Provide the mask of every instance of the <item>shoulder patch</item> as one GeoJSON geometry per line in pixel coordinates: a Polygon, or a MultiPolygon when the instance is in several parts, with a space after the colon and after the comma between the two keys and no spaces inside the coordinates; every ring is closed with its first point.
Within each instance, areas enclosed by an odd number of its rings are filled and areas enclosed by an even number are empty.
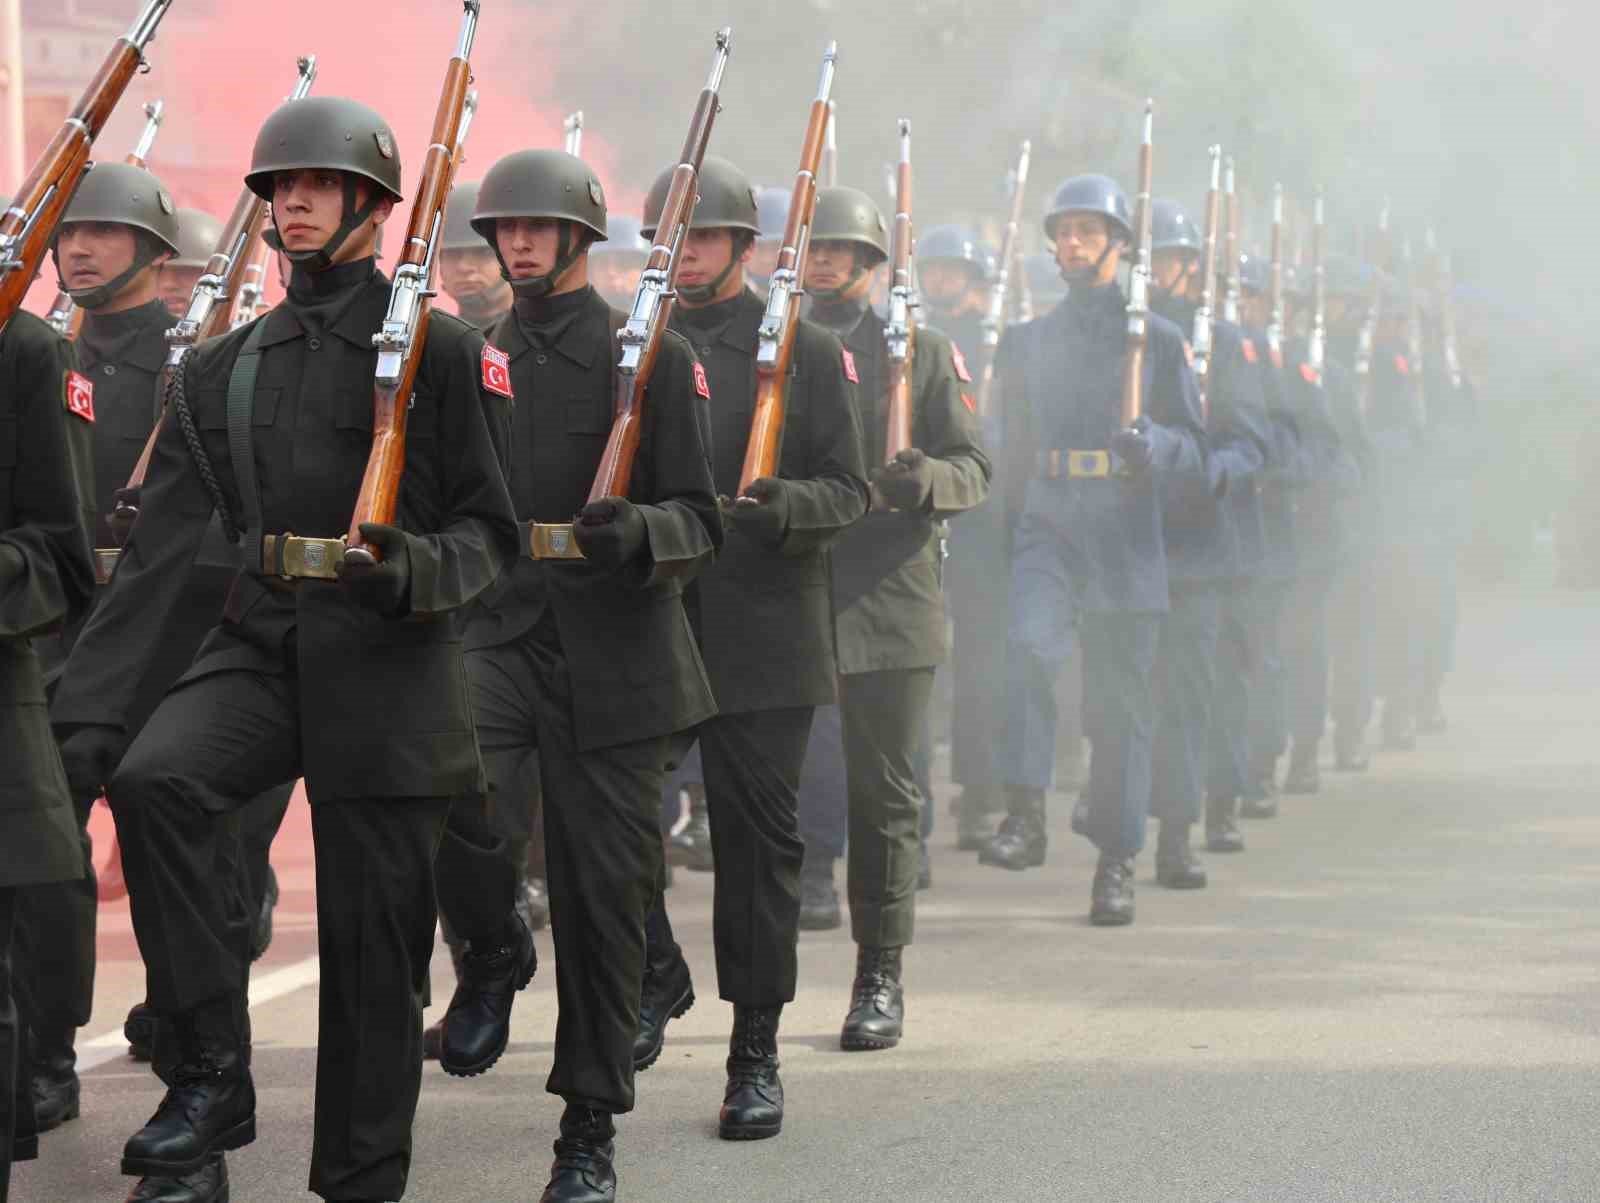
{"type": "Polygon", "coordinates": [[[514,399],[509,369],[509,355],[486,341],[483,347],[481,360],[482,370],[482,386],[484,390],[508,399],[514,399]]]}
{"type": "Polygon", "coordinates": [[[63,385],[63,398],[65,407],[69,412],[90,423],[95,421],[93,402],[94,386],[92,380],[76,371],[69,370],[65,373],[63,385]]]}
{"type": "Polygon", "coordinates": [[[1395,368],[1399,375],[1404,376],[1409,376],[1410,372],[1410,366],[1407,357],[1403,354],[1397,353],[1394,358],[1395,368]]]}
{"type": "Polygon", "coordinates": [[[693,364],[694,387],[696,392],[701,398],[709,400],[711,395],[707,378],[703,365],[700,361],[696,360],[693,364]]]}
{"type": "Polygon", "coordinates": [[[966,383],[972,383],[972,378],[960,348],[953,341],[950,343],[954,368],[960,380],[966,383]]]}
{"type": "Polygon", "coordinates": [[[1241,340],[1241,351],[1246,361],[1251,364],[1255,364],[1258,360],[1257,352],[1253,340],[1244,336],[1241,340]]]}
{"type": "Polygon", "coordinates": [[[850,383],[859,384],[859,378],[853,354],[850,350],[842,348],[842,363],[844,372],[850,383]]]}
{"type": "Polygon", "coordinates": [[[1319,377],[1316,371],[1308,361],[1302,361],[1299,366],[1300,373],[1305,381],[1309,384],[1315,385],[1320,383],[1319,377]]]}

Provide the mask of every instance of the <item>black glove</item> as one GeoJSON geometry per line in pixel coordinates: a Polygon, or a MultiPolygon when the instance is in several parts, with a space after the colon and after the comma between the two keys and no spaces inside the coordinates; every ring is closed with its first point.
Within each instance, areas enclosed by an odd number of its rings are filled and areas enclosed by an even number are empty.
{"type": "Polygon", "coordinates": [[[407,536],[400,529],[389,525],[362,523],[359,528],[361,538],[380,552],[382,558],[377,564],[367,565],[345,563],[339,574],[340,586],[354,603],[387,618],[403,617],[410,609],[411,569],[407,536]]]}
{"type": "Polygon", "coordinates": [[[933,479],[932,465],[925,453],[914,447],[902,451],[886,466],[875,469],[872,474],[872,483],[886,504],[896,510],[918,512],[926,507],[931,495],[933,479]]]}
{"type": "Polygon", "coordinates": [[[1110,449],[1122,465],[1132,474],[1141,474],[1150,468],[1154,455],[1154,438],[1145,419],[1139,418],[1132,427],[1117,431],[1112,437],[1110,449]]]}
{"type": "Polygon", "coordinates": [[[586,504],[579,512],[574,523],[574,535],[586,559],[605,570],[615,570],[631,562],[646,545],[647,530],[643,515],[633,503],[622,497],[608,497],[599,501],[586,504]]]}
{"type": "Polygon", "coordinates": [[[110,780],[126,749],[126,736],[118,728],[102,725],[78,726],[60,742],[60,753],[71,793],[75,799],[97,797],[110,780]]]}
{"type": "Polygon", "coordinates": [[[114,507],[106,517],[115,545],[120,548],[125,546],[138,516],[142,489],[137,488],[121,488],[114,491],[114,507]]]}
{"type": "Polygon", "coordinates": [[[782,542],[788,529],[789,519],[789,492],[784,482],[778,478],[762,477],[752,482],[746,494],[736,499],[732,507],[725,510],[725,514],[734,522],[736,528],[753,541],[768,548],[777,548],[782,542]]]}

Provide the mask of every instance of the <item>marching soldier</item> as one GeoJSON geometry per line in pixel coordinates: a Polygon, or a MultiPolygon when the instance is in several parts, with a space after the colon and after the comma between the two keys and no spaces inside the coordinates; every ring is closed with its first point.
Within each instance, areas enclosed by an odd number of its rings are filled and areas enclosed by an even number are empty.
{"type": "Polygon", "coordinates": [[[459,318],[481,331],[487,331],[503,319],[511,307],[513,298],[509,284],[501,275],[496,257],[471,226],[481,185],[478,181],[454,185],[446,208],[439,258],[439,279],[443,290],[455,301],[459,318]]]}
{"type": "MultiPolygon", "coordinates": [[[[1263,538],[1257,483],[1266,465],[1272,437],[1255,363],[1259,353],[1256,343],[1231,323],[1214,319],[1206,385],[1206,473],[1201,480],[1162,491],[1171,605],[1162,629],[1155,671],[1156,719],[1151,810],[1161,818],[1156,855],[1157,881],[1168,888],[1203,888],[1207,877],[1190,844],[1190,829],[1205,811],[1210,750],[1217,709],[1218,643],[1223,611],[1247,585],[1259,562],[1263,538]]],[[[1192,331],[1203,288],[1200,261],[1205,247],[1199,227],[1176,201],[1156,200],[1152,208],[1153,309],[1183,331],[1192,331]]],[[[1231,852],[1242,847],[1230,813],[1217,814],[1215,805],[1207,823],[1208,848],[1231,852]]]]}
{"type": "Polygon", "coordinates": [[[959,350],[942,334],[926,326],[916,329],[912,387],[912,446],[891,459],[886,455],[889,366],[884,323],[868,304],[873,282],[889,253],[884,216],[865,193],[850,188],[826,188],[818,193],[805,285],[813,300],[810,318],[837,334],[845,346],[846,374],[857,384],[866,463],[870,465],[875,507],[832,548],[831,563],[849,821],[847,892],[858,959],[851,1003],[840,1034],[844,1050],[881,1049],[896,1046],[903,1034],[902,954],[913,938],[915,898],[921,864],[922,793],[915,764],[937,667],[948,655],[939,528],[945,518],[970,510],[986,498],[991,467],[982,447],[972,383],[959,350]]]}
{"type": "MultiPolygon", "coordinates": [[[[490,334],[505,356],[515,407],[509,480],[524,550],[493,597],[472,611],[466,629],[466,666],[489,785],[488,807],[522,804],[515,782],[536,754],[540,774],[559,1005],[554,1063],[546,1088],[566,1101],[545,1203],[590,1203],[614,1198],[613,1118],[634,1104],[634,1048],[645,976],[645,924],[665,867],[658,815],[664,777],[684,733],[716,710],[683,605],[684,585],[712,560],[723,538],[710,469],[705,374],[683,341],[670,333],[661,344],[648,389],[631,497],[586,501],[612,426],[617,334],[626,320],[588,284],[588,248],[608,235],[607,211],[599,180],[588,164],[561,151],[530,149],[496,162],[481,188],[472,226],[493,250],[516,296],[512,311],[490,334]]],[[[435,867],[440,905],[469,948],[443,1027],[441,1065],[458,1076],[482,1073],[506,1047],[512,999],[535,971],[534,942],[515,909],[516,867],[484,806],[461,804],[453,812],[435,867]]]]}
{"type": "MultiPolygon", "coordinates": [[[[756,198],[745,176],[728,161],[707,157],[699,177],[699,196],[679,273],[674,328],[692,343],[710,378],[714,477],[729,531],[719,559],[696,578],[686,597],[719,711],[697,728],[715,864],[714,940],[720,996],[735,1008],[719,1134],[725,1139],[762,1139],[778,1134],[784,1115],[776,1039],[783,1006],[795,995],[802,845],[797,826],[797,794],[815,707],[836,699],[836,672],[825,549],[867,510],[868,492],[848,357],[834,336],[807,321],[797,331],[785,408],[778,475],[754,480],[746,498],[738,495],[755,398],[757,335],[766,304],[746,286],[745,273],[758,232],[756,198]]],[[[658,900],[652,927],[635,1067],[644,1069],[659,1057],[667,1020],[687,1009],[693,998],[687,965],[672,937],[663,900],[658,900]]],[[[653,238],[673,171],[659,174],[645,202],[645,232],[653,238]]]]}
{"type": "Polygon", "coordinates": [[[1151,789],[1151,756],[1155,721],[1152,679],[1163,617],[1171,606],[1160,488],[1195,479],[1203,470],[1203,429],[1196,384],[1186,358],[1182,332],[1157,314],[1149,316],[1142,415],[1130,428],[1119,425],[1126,342],[1126,302],[1115,275],[1133,235],[1126,195],[1104,175],[1072,177],[1058,188],[1043,225],[1069,289],[1066,299],[1046,316],[1008,330],[998,359],[1006,428],[1008,510],[1015,516],[1008,662],[1007,817],[992,845],[1018,866],[1040,866],[1046,854],[1044,803],[1052,772],[1057,718],[1053,687],[1075,640],[1083,649],[1085,710],[1092,749],[1081,827],[1101,852],[1091,891],[1090,922],[1112,926],[1131,922],[1134,906],[1133,859],[1143,846],[1151,789]]]}
{"type": "Polygon", "coordinates": [[[86,519],[93,502],[88,471],[95,414],[93,381],[75,371],[70,347],[35,316],[18,310],[0,330],[0,688],[6,700],[0,732],[0,757],[7,767],[0,789],[0,1098],[0,1201],[8,1196],[11,1162],[36,1157],[38,1144],[27,1049],[28,1014],[16,1006],[11,958],[13,926],[20,891],[59,882],[66,891],[85,874],[81,829],[48,723],[42,667],[31,640],[72,620],[88,606],[95,584],[86,519]]]}
{"type": "Polygon", "coordinates": [[[159,275],[159,284],[161,300],[173,318],[182,318],[186,312],[195,286],[205,269],[223,232],[221,221],[200,209],[179,208],[175,216],[178,234],[178,252],[164,262],[159,275]]]}
{"type": "Polygon", "coordinates": [[[255,1095],[248,1064],[244,987],[251,927],[236,894],[213,879],[227,817],[264,789],[304,776],[311,802],[316,853],[321,994],[311,1189],[326,1199],[399,1199],[405,1190],[421,1070],[421,1007],[435,918],[429,866],[452,798],[473,789],[482,776],[452,614],[481,594],[515,553],[517,535],[499,460],[509,417],[482,337],[448,315],[434,314],[416,378],[397,525],[364,525],[361,534],[383,554],[379,564],[342,568],[343,537],[370,454],[377,331],[391,290],[375,266],[376,235],[402,194],[395,136],[380,115],[351,99],[309,98],[281,105],[259,131],[246,184],[273,207],[270,237],[294,264],[286,301],[258,321],[195,348],[186,359],[156,446],[140,511],[109,591],[74,647],[53,711],[70,780],[108,782],[151,1005],[175,1043],[165,1099],[123,1150],[122,1171],[158,1180],[210,1173],[213,1181],[181,1198],[212,1201],[228,1194],[220,1154],[255,1138],[255,1095]],[[128,747],[132,711],[157,641],[148,637],[173,611],[214,512],[242,541],[243,567],[198,657],[128,747]]]}

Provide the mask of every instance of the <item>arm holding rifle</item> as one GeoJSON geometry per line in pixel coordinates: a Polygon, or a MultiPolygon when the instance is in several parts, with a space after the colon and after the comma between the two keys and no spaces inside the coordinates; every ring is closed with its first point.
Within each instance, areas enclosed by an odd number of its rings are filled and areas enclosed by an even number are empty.
{"type": "Polygon", "coordinates": [[[923,326],[917,330],[918,350],[914,366],[915,410],[912,445],[898,454],[894,462],[873,472],[874,485],[895,510],[926,514],[937,520],[974,508],[987,498],[993,468],[983,447],[972,378],[946,335],[923,326]]]}

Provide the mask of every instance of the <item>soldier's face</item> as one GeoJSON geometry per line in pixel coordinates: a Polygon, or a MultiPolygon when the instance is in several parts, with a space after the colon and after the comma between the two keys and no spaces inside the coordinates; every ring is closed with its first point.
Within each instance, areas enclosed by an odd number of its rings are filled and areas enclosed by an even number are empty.
{"type": "Polygon", "coordinates": [[[195,286],[203,272],[204,268],[186,267],[175,267],[169,263],[162,267],[159,282],[159,291],[161,299],[173,317],[181,318],[186,311],[195,286]]]}
{"type": "Polygon", "coordinates": [[[1065,214],[1057,220],[1055,235],[1055,250],[1058,267],[1071,276],[1094,270],[1096,263],[1101,264],[1096,278],[1099,283],[1106,283],[1113,279],[1120,261],[1121,247],[1113,240],[1108,222],[1098,214],[1065,214]]]}
{"type": "Polygon", "coordinates": [[[962,302],[972,287],[971,273],[963,263],[944,260],[932,260],[918,264],[918,275],[922,293],[932,303],[943,308],[954,308],[962,302]]]}
{"type": "Polygon", "coordinates": [[[499,265],[493,252],[485,246],[478,248],[443,250],[439,258],[441,283],[445,291],[454,299],[477,296],[494,288],[501,281],[499,265]]]}
{"type": "MultiPolygon", "coordinates": [[[[345,218],[345,174],[337,170],[323,169],[278,172],[273,178],[273,219],[285,250],[292,252],[314,252],[324,247],[336,234],[345,218]]],[[[378,229],[387,219],[393,207],[393,201],[385,196],[362,226],[350,234],[334,255],[337,264],[371,256],[375,250],[378,229]]],[[[372,195],[372,185],[358,178],[355,182],[355,207],[358,211],[368,204],[372,195]]]]}
{"type": "Polygon", "coordinates": [[[1164,292],[1179,296],[1187,295],[1189,282],[1198,271],[1198,259],[1191,252],[1169,249],[1156,251],[1152,255],[1152,271],[1156,287],[1164,292]]]}
{"type": "Polygon", "coordinates": [[[132,267],[138,248],[137,235],[131,226],[113,222],[75,222],[62,227],[57,246],[61,275],[68,288],[73,290],[97,287],[111,282],[132,267]]]}
{"type": "MultiPolygon", "coordinates": [[[[710,284],[728,268],[734,259],[734,231],[727,229],[690,229],[682,251],[678,282],[691,288],[704,287],[710,284]]],[[[739,258],[739,264],[748,264],[753,254],[753,244],[747,243],[739,258]]],[[[733,283],[731,274],[728,283],[733,283]]]]}
{"type": "Polygon", "coordinates": [[[857,249],[855,243],[832,240],[823,240],[812,243],[807,256],[804,285],[809,290],[832,290],[844,287],[857,267],[857,249]]]}
{"type": "Polygon", "coordinates": [[[561,223],[559,219],[539,217],[498,218],[495,224],[496,244],[513,280],[532,279],[547,275],[555,269],[560,257],[561,223]]]}

